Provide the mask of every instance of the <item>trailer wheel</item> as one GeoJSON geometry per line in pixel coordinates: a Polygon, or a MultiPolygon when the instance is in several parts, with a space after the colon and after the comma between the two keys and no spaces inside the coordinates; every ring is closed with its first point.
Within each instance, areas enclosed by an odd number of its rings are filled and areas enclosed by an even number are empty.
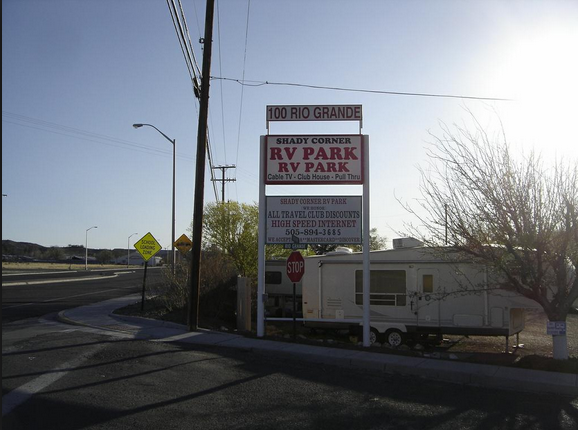
{"type": "Polygon", "coordinates": [[[375,343],[380,341],[380,334],[378,330],[374,328],[371,328],[370,331],[369,337],[369,341],[370,345],[373,345],[375,343]]]}
{"type": "Polygon", "coordinates": [[[396,329],[389,329],[385,334],[385,343],[389,344],[390,346],[397,347],[401,345],[404,341],[404,337],[402,332],[396,329]]]}

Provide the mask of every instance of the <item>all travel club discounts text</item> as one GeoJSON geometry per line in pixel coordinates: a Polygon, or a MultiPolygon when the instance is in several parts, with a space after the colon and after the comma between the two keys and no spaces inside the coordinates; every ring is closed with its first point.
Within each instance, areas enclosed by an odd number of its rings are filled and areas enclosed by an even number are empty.
{"type": "Polygon", "coordinates": [[[269,243],[289,243],[294,236],[300,237],[301,243],[330,243],[335,240],[341,243],[359,243],[361,231],[361,201],[359,197],[353,196],[333,196],[321,197],[313,196],[311,197],[270,197],[267,213],[267,235],[269,243]]]}

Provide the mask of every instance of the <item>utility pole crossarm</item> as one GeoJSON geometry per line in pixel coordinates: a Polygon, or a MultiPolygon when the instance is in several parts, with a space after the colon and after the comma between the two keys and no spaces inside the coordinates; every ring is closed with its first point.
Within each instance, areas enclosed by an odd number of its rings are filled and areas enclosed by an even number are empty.
{"type": "Polygon", "coordinates": [[[221,170],[222,174],[221,179],[212,179],[213,182],[221,182],[222,184],[222,203],[226,202],[225,201],[225,183],[228,182],[234,182],[237,180],[235,179],[229,178],[225,178],[225,173],[226,169],[231,169],[237,167],[234,165],[227,165],[225,166],[217,166],[213,167],[214,170],[218,169],[221,170]]]}

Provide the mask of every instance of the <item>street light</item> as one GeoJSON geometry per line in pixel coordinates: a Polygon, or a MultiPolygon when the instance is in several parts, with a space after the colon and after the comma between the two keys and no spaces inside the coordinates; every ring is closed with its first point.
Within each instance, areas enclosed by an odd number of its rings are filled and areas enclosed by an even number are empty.
{"type": "Polygon", "coordinates": [[[85,247],[85,270],[88,270],[88,231],[94,228],[99,228],[96,226],[94,226],[87,229],[86,228],[85,247]]]}
{"type": "Polygon", "coordinates": [[[139,233],[134,233],[129,236],[128,235],[127,244],[127,268],[129,268],[130,256],[130,238],[134,235],[138,234],[139,233]]]}
{"type": "Polygon", "coordinates": [[[155,126],[151,124],[142,124],[138,123],[132,125],[136,129],[144,126],[148,126],[153,128],[157,131],[170,142],[172,143],[173,147],[173,176],[172,199],[172,231],[171,238],[172,270],[173,276],[175,273],[175,245],[174,247],[175,239],[175,165],[176,143],[176,139],[171,139],[165,134],[155,126]]]}

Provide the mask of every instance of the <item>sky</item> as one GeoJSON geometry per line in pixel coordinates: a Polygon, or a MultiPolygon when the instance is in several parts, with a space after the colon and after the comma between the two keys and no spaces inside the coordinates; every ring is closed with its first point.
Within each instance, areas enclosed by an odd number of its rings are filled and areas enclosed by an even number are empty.
{"type": "MultiPolygon", "coordinates": [[[[363,110],[363,133],[370,136],[370,223],[391,247],[391,240],[402,235],[414,220],[400,202],[414,205],[421,195],[419,167],[428,165],[427,147],[441,132],[441,124],[473,126],[469,111],[492,136],[503,125],[509,143],[521,153],[536,149],[548,164],[555,159],[574,160],[578,159],[578,108],[578,1],[332,0],[216,0],[211,74],[209,131],[213,166],[236,165],[227,171],[226,199],[251,204],[259,200],[259,138],[266,133],[266,105],[362,104],[363,110]],[[387,94],[383,92],[462,96],[438,97],[387,94]],[[307,86],[376,91],[368,92],[312,88],[307,86]]],[[[134,123],[150,123],[176,142],[176,237],[189,233],[192,218],[199,105],[166,1],[68,0],[3,0],[2,9],[2,239],[37,243],[44,246],[86,245],[102,249],[126,248],[150,231],[165,250],[171,247],[172,207],[172,143],[151,127],[133,128],[134,123]]],[[[320,134],[359,133],[358,123],[272,123],[270,134],[320,134]]],[[[181,0],[195,54],[201,68],[206,0],[181,0]]],[[[267,195],[361,195],[361,186],[308,186],[267,186],[267,195]]],[[[221,182],[213,182],[206,168],[205,203],[215,202],[221,195],[221,182]]]]}

